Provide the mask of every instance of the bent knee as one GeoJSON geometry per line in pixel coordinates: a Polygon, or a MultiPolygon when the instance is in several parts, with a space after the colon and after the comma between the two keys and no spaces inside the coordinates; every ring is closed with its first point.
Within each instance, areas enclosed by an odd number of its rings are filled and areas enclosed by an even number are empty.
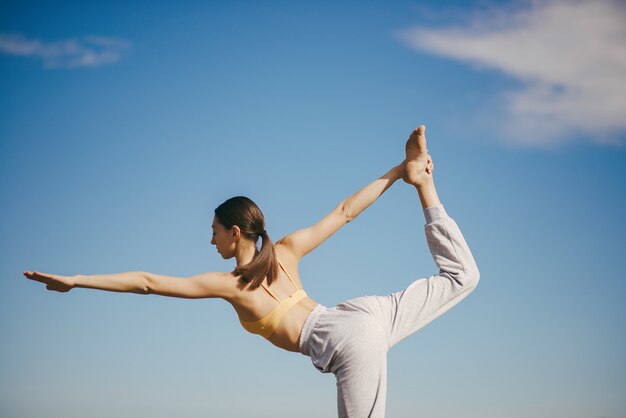
{"type": "Polygon", "coordinates": [[[450,275],[451,280],[453,280],[458,287],[461,292],[464,293],[473,291],[477,286],[480,279],[480,273],[476,265],[474,264],[472,265],[464,265],[462,270],[456,272],[450,275]]]}
{"type": "Polygon", "coordinates": [[[477,266],[474,267],[474,268],[466,272],[466,277],[465,281],[466,283],[463,287],[467,287],[469,291],[473,291],[477,286],[477,285],[480,280],[480,271],[479,271],[477,266]]]}

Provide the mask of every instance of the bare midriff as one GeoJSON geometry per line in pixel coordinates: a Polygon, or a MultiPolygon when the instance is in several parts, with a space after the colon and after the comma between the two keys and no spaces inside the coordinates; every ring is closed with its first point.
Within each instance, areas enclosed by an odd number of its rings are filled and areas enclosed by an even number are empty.
{"type": "Polygon", "coordinates": [[[304,323],[306,319],[317,304],[312,298],[306,297],[291,309],[271,336],[270,335],[269,341],[276,346],[292,352],[299,352],[299,339],[304,323]]]}

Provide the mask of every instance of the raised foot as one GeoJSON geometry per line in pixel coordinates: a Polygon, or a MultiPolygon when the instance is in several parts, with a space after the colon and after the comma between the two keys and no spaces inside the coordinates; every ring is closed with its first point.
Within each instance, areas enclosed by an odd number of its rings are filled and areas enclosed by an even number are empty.
{"type": "Polygon", "coordinates": [[[413,131],[407,140],[405,148],[406,152],[406,157],[404,161],[404,172],[403,179],[406,183],[418,186],[432,180],[432,173],[434,169],[434,164],[428,152],[425,134],[425,126],[421,125],[413,131]]]}

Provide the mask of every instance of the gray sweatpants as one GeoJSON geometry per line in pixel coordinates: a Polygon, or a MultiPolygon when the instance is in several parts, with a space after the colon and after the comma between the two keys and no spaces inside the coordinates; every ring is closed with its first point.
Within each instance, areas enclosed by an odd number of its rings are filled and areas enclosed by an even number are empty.
{"type": "Polygon", "coordinates": [[[414,281],[404,290],[384,296],[362,296],[342,302],[331,308],[318,304],[305,321],[299,343],[301,353],[310,357],[314,366],[322,373],[332,373],[336,376],[338,413],[340,418],[382,418],[385,414],[387,379],[387,352],[393,346],[426,325],[458,303],[475,288],[479,280],[479,271],[468,246],[456,223],[441,205],[424,209],[426,238],[432,256],[439,269],[438,274],[414,281]]]}

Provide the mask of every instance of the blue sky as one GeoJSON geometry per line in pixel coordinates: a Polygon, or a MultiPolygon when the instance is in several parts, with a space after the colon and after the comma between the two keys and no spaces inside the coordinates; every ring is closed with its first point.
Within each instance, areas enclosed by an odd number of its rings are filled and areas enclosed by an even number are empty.
{"type": "MultiPolygon", "coordinates": [[[[142,270],[177,276],[232,269],[234,260],[223,261],[209,242],[213,209],[230,196],[247,195],[261,206],[273,240],[317,221],[341,201],[403,160],[404,141],[415,126],[425,123],[440,199],[462,230],[482,273],[478,289],[458,306],[390,351],[387,417],[626,417],[626,347],[623,258],[625,246],[626,115],[624,6],[617,2],[318,2],[247,2],[100,2],[4,2],[0,9],[0,336],[0,408],[3,416],[190,417],[303,417],[335,415],[335,378],[317,372],[306,356],[280,350],[242,329],[232,308],[222,300],[190,300],[76,289],[61,295],[21,276],[24,269],[71,275],[142,270]]],[[[437,271],[424,238],[422,210],[416,192],[400,181],[357,218],[302,261],[299,272],[309,296],[328,307],[361,294],[389,294],[437,271]]]]}

